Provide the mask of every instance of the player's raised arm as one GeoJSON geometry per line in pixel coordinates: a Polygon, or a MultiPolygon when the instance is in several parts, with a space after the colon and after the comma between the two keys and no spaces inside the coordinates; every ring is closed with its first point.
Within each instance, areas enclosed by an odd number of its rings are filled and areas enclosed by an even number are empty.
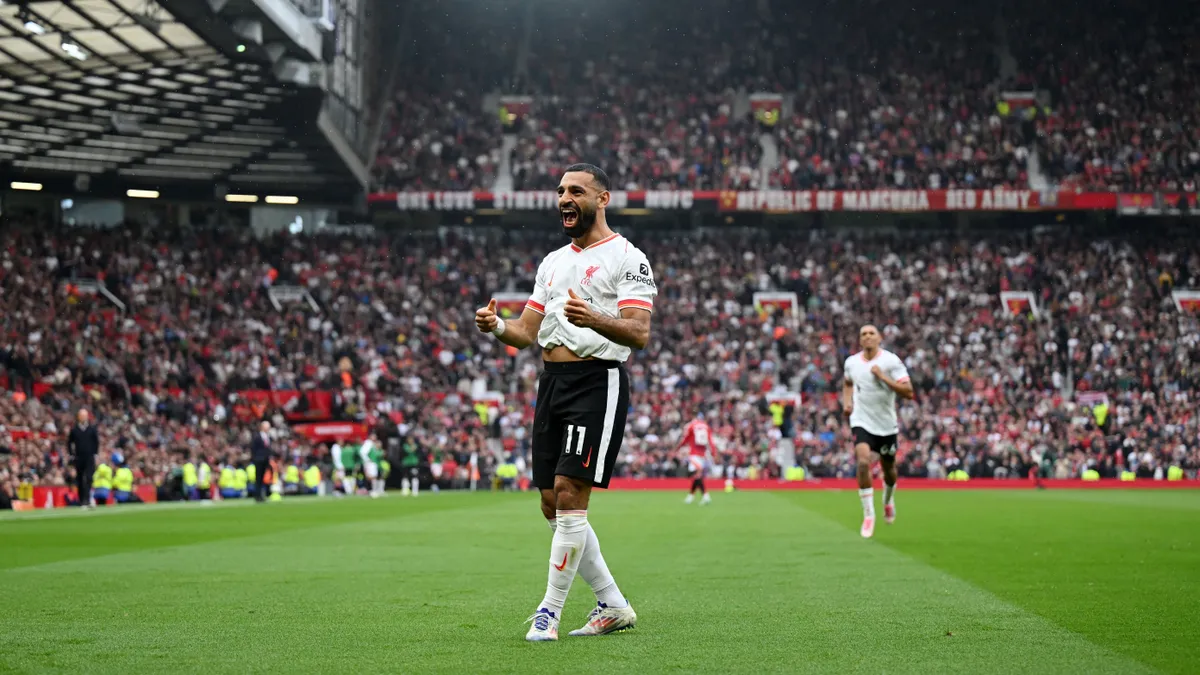
{"type": "Polygon", "coordinates": [[[477,310],[475,320],[478,328],[481,332],[494,334],[501,342],[519,349],[524,349],[534,343],[543,319],[543,315],[528,304],[519,318],[508,321],[501,319],[496,313],[496,301],[492,298],[487,306],[477,310]]]}

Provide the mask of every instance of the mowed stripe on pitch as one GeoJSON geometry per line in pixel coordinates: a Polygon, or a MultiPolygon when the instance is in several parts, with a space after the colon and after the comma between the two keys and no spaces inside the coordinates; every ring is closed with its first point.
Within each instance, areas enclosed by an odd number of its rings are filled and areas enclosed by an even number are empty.
{"type": "Polygon", "coordinates": [[[38,512],[17,514],[22,517],[0,520],[0,570],[38,565],[63,560],[84,559],[145,550],[197,546],[216,541],[253,538],[261,535],[375,519],[410,515],[431,510],[449,510],[475,507],[480,503],[469,495],[451,494],[440,498],[388,503],[355,498],[341,500],[304,497],[284,500],[279,503],[227,502],[218,504],[184,503],[133,506],[109,511],[99,509],[88,512],[60,509],[39,517],[38,512]]]}
{"type": "MultiPolygon", "coordinates": [[[[784,493],[771,493],[797,513],[796,535],[821,563],[803,571],[797,588],[807,599],[806,605],[827,610],[838,627],[817,621],[815,634],[830,644],[851,635],[850,653],[846,660],[865,672],[1046,672],[1133,673],[1154,671],[1144,664],[1110,650],[957,577],[872,540],[863,540],[858,533],[801,506],[784,493]]],[[[854,493],[846,493],[849,510],[858,508],[854,493]]],[[[779,565],[780,575],[788,566],[779,565]]]]}
{"type": "MultiPolygon", "coordinates": [[[[967,582],[1113,652],[1169,672],[1189,672],[1199,652],[1191,636],[1200,617],[1200,542],[1190,501],[1200,501],[1200,491],[1138,492],[1102,491],[1082,499],[1080,490],[959,491],[901,491],[898,501],[900,518],[897,526],[878,528],[873,543],[886,546],[967,582]]],[[[854,493],[791,494],[786,497],[836,522],[850,534],[857,532],[860,512],[854,493]]]]}
{"type": "MultiPolygon", "coordinates": [[[[267,533],[233,539],[135,551],[0,570],[0,598],[5,606],[25,608],[19,616],[0,617],[0,666],[34,670],[80,668],[90,671],[155,672],[186,662],[197,670],[245,672],[248,663],[274,670],[330,671],[393,670],[417,650],[445,654],[445,634],[462,623],[446,616],[477,616],[481,595],[463,580],[510,587],[517,562],[512,543],[487,537],[517,502],[449,495],[441,509],[414,511],[408,507],[435,505],[396,500],[372,505],[396,517],[267,533]],[[513,565],[507,568],[493,564],[507,559],[513,565]]],[[[524,635],[519,623],[526,615],[508,610],[505,637],[524,635]]],[[[527,512],[531,506],[522,500],[519,511],[527,512]]],[[[543,522],[538,534],[548,533],[543,522]]]]}

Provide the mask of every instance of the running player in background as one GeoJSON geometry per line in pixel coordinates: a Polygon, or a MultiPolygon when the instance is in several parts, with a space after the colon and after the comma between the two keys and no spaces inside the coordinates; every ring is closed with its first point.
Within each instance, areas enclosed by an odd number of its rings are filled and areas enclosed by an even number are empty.
{"type": "Polygon", "coordinates": [[[345,497],[356,493],[354,475],[357,467],[358,459],[356,449],[353,445],[339,441],[332,446],[331,457],[333,461],[335,481],[341,485],[345,497]]]}
{"type": "Polygon", "coordinates": [[[704,417],[703,413],[697,413],[697,417],[685,427],[680,446],[677,451],[687,447],[689,476],[692,480],[685,503],[689,504],[693,503],[695,494],[698,490],[702,495],[700,504],[704,505],[711,503],[711,497],[706,488],[704,480],[712,465],[711,461],[715,461],[712,432],[704,417]]]}
{"type": "Polygon", "coordinates": [[[854,439],[860,500],[863,508],[863,521],[860,533],[865,539],[874,535],[875,517],[871,470],[873,457],[878,454],[883,472],[885,521],[890,525],[895,519],[894,495],[897,477],[895,465],[898,429],[896,396],[912,400],[914,393],[905,365],[897,355],[881,348],[881,335],[874,325],[864,325],[859,332],[862,351],[849,357],[844,365],[843,409],[849,420],[854,439]]]}

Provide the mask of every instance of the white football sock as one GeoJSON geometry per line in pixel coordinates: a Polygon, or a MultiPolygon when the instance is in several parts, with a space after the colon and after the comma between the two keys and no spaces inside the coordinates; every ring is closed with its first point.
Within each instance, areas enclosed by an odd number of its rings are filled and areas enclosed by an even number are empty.
{"type": "Polygon", "coordinates": [[[351,495],[355,494],[355,490],[354,481],[352,478],[347,478],[343,480],[343,489],[346,495],[351,495]]]}
{"type": "Polygon", "coordinates": [[[860,499],[862,503],[864,518],[873,518],[875,514],[874,510],[873,495],[873,488],[867,488],[865,489],[860,489],[859,492],[860,499]]]}
{"type": "Polygon", "coordinates": [[[419,491],[419,483],[418,479],[414,478],[411,481],[412,496],[417,496],[419,491]]]}
{"type": "Polygon", "coordinates": [[[588,542],[588,527],[586,510],[559,510],[556,516],[557,524],[552,542],[546,594],[539,607],[548,609],[556,615],[560,616],[588,542]]]}
{"type": "Polygon", "coordinates": [[[408,494],[410,489],[409,479],[401,479],[402,491],[403,494],[408,494]]]}
{"type": "Polygon", "coordinates": [[[894,483],[890,485],[885,483],[884,487],[883,502],[886,505],[893,505],[894,495],[896,487],[894,483]]]}
{"type": "Polygon", "coordinates": [[[619,608],[628,606],[628,602],[621,593],[607,566],[594,530],[589,524],[587,528],[587,544],[578,567],[578,573],[591,587],[598,601],[606,606],[619,608]]]}

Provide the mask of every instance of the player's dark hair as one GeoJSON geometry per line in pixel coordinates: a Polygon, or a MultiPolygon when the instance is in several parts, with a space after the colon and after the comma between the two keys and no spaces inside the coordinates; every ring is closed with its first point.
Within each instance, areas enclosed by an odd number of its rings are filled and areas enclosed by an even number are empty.
{"type": "Polygon", "coordinates": [[[584,172],[590,174],[602,190],[607,191],[610,189],[610,182],[608,176],[602,169],[595,165],[586,163],[576,163],[565,168],[564,173],[569,172],[584,172]]]}

